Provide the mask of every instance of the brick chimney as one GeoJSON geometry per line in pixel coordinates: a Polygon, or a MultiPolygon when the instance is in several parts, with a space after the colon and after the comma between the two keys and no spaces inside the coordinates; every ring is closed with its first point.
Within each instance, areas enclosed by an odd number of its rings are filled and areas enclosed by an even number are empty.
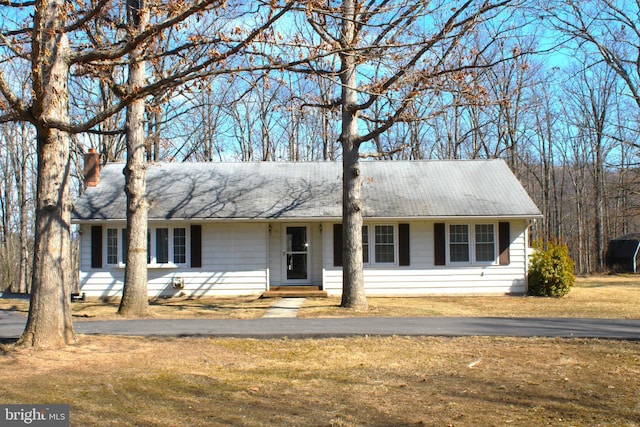
{"type": "Polygon", "coordinates": [[[94,187],[98,184],[100,177],[100,163],[99,154],[94,148],[90,148],[88,153],[84,154],[84,167],[83,174],[85,179],[85,183],[87,187],[94,187]]]}

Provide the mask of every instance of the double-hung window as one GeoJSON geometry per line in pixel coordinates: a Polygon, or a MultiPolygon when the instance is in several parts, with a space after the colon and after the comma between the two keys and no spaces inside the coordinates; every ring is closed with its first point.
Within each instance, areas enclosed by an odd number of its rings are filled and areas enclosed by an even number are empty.
{"type": "Polygon", "coordinates": [[[118,228],[107,228],[106,232],[107,258],[106,263],[109,265],[115,265],[119,263],[118,256],[119,252],[118,248],[119,244],[118,239],[118,228]]]}
{"type": "MultiPolygon", "coordinates": [[[[179,265],[187,263],[187,228],[183,227],[156,227],[147,230],[147,263],[154,266],[167,265],[179,265]]],[[[106,228],[106,264],[123,266],[126,262],[127,254],[127,230],[124,228],[106,228]]]]}
{"type": "Polygon", "coordinates": [[[363,259],[363,263],[368,265],[369,261],[369,229],[368,225],[363,225],[362,228],[362,241],[363,259]]]}
{"type": "Polygon", "coordinates": [[[394,227],[391,225],[377,225],[374,227],[375,231],[375,264],[384,263],[395,263],[395,236],[394,227]]]}
{"type": "Polygon", "coordinates": [[[363,225],[362,230],[363,263],[368,264],[391,264],[395,263],[396,253],[396,231],[394,225],[363,225]]]}
{"type": "Polygon", "coordinates": [[[496,228],[494,224],[450,224],[448,237],[449,263],[484,264],[488,264],[495,263],[497,259],[496,246],[496,228]]]}
{"type": "Polygon", "coordinates": [[[470,258],[469,249],[470,248],[469,241],[469,226],[466,224],[454,224],[449,226],[449,250],[450,262],[454,263],[459,262],[469,262],[470,258]]]}
{"type": "Polygon", "coordinates": [[[186,228],[173,228],[173,258],[175,264],[186,264],[186,228]]]}
{"type": "Polygon", "coordinates": [[[168,228],[170,227],[159,227],[154,229],[150,229],[148,233],[148,262],[153,265],[174,264],[186,264],[186,228],[180,227],[168,228]]]}
{"type": "Polygon", "coordinates": [[[475,261],[479,263],[490,263],[496,261],[496,247],[494,225],[492,224],[475,224],[475,261]]]}

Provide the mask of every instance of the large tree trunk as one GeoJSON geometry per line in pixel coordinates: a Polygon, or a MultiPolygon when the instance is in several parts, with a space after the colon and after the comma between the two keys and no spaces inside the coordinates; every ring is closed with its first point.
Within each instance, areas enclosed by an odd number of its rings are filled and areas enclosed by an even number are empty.
{"type": "Polygon", "coordinates": [[[33,74],[35,99],[33,113],[37,128],[37,141],[38,153],[35,240],[30,310],[26,327],[19,343],[26,346],[51,347],[63,346],[77,340],[73,328],[70,307],[71,264],[70,215],[71,205],[69,193],[70,162],[69,149],[70,140],[67,133],[44,124],[52,121],[68,123],[68,92],[67,83],[69,67],[68,62],[69,45],[66,36],[61,30],[65,23],[60,21],[61,2],[51,0],[35,6],[39,15],[34,19],[33,52],[34,69],[33,74]]]}
{"type": "MultiPolygon", "coordinates": [[[[355,54],[347,49],[340,56],[342,63],[340,77],[342,85],[341,93],[342,115],[341,140],[343,156],[343,286],[341,306],[358,310],[367,310],[367,303],[364,287],[362,244],[362,209],[361,192],[362,180],[359,161],[358,120],[357,100],[356,61],[355,54]]],[[[355,39],[355,8],[352,1],[343,1],[343,20],[342,41],[344,46],[352,46],[355,39]]]]}
{"type": "MultiPolygon", "coordinates": [[[[146,197],[146,157],[144,127],[145,99],[139,99],[130,104],[127,109],[126,119],[127,161],[124,172],[125,176],[125,191],[127,199],[127,225],[128,247],[125,271],[125,280],[122,299],[119,308],[118,313],[124,316],[144,317],[148,315],[147,274],[147,227],[148,205],[146,197]]],[[[141,59],[144,53],[143,48],[139,47],[132,51],[129,66],[129,90],[135,92],[145,85],[145,62],[141,59]]],[[[144,29],[149,18],[148,9],[143,8],[140,0],[129,0],[127,3],[130,22],[134,24],[137,30],[144,29]]]]}

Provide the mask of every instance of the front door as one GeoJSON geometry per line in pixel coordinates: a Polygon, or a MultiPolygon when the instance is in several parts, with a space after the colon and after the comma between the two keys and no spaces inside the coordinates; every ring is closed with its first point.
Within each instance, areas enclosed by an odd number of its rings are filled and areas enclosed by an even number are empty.
{"type": "Polygon", "coordinates": [[[308,226],[286,226],[285,243],[285,251],[284,255],[286,276],[286,282],[291,283],[304,283],[309,281],[309,251],[308,226]]]}

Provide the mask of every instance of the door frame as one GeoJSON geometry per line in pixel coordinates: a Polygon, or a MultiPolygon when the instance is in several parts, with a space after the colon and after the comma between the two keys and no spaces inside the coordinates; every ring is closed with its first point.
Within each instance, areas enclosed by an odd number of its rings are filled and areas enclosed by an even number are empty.
{"type": "MultiPolygon", "coordinates": [[[[282,227],[282,257],[281,264],[283,273],[282,278],[282,285],[284,286],[291,285],[289,286],[312,285],[311,273],[312,271],[311,264],[312,259],[311,252],[312,247],[311,240],[311,227],[309,223],[285,223],[282,227]],[[307,279],[288,279],[287,276],[288,267],[287,262],[287,255],[290,253],[287,249],[287,237],[288,233],[287,230],[291,227],[305,228],[307,242],[306,240],[306,271],[307,279]]],[[[300,251],[295,251],[295,253],[300,253],[300,251]]]]}

